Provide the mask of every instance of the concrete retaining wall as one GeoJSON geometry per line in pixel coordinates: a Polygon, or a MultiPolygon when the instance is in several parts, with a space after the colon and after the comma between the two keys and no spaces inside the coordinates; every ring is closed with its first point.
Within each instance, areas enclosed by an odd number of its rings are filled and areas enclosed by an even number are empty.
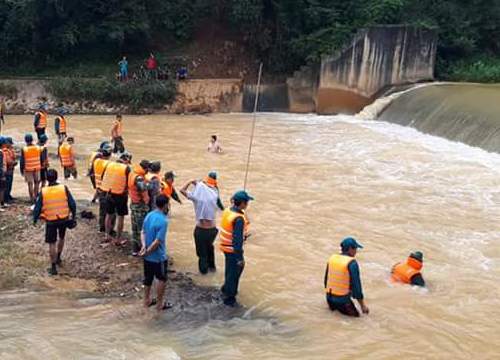
{"type": "Polygon", "coordinates": [[[437,41],[437,36],[435,31],[406,26],[376,26],[359,32],[347,48],[335,55],[323,59],[321,66],[319,86],[317,94],[317,113],[351,113],[356,112],[373,100],[380,91],[392,85],[399,85],[433,79],[437,41]]]}

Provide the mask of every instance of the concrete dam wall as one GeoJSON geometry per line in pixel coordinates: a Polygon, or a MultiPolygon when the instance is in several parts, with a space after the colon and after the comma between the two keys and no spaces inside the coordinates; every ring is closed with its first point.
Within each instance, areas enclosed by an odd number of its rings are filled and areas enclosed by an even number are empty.
{"type": "Polygon", "coordinates": [[[323,114],[338,113],[354,113],[360,110],[374,99],[381,91],[390,86],[412,83],[433,79],[437,42],[437,35],[435,31],[426,29],[399,25],[397,26],[377,26],[360,31],[354,38],[350,45],[337,54],[323,59],[320,71],[316,102],[316,111],[323,114]]]}

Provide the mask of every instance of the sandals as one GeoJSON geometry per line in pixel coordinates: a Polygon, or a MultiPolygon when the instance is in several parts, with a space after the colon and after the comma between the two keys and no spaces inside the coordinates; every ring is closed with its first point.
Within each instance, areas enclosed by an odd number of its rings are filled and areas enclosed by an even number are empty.
{"type": "MultiPolygon", "coordinates": [[[[169,303],[170,302],[165,302],[161,309],[161,310],[165,310],[169,309],[173,307],[173,304],[169,303]]],[[[155,306],[157,303],[157,299],[153,298],[148,306],[149,307],[155,306]]]]}

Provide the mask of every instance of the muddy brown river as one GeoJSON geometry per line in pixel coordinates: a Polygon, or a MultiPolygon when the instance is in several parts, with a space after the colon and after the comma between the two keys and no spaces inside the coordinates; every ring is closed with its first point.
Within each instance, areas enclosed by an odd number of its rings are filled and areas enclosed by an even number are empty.
{"type": "MultiPolygon", "coordinates": [[[[215,315],[183,321],[146,320],[137,313],[135,304],[103,303],[97,299],[77,299],[50,292],[23,290],[0,293],[0,359],[15,359],[358,359],[426,358],[433,359],[491,359],[500,357],[500,155],[417,132],[413,129],[382,122],[358,120],[354,117],[281,114],[259,114],[249,178],[249,190],[256,198],[249,209],[253,234],[245,248],[247,265],[241,281],[239,300],[248,310],[233,318],[221,319],[215,315]],[[345,318],[327,309],[322,284],[326,260],[345,236],[355,236],[365,247],[358,255],[366,301],[372,313],[359,319],[345,318]],[[419,289],[392,284],[389,280],[390,267],[414,250],[422,250],[425,256],[424,275],[429,289],[419,289]]],[[[125,143],[137,162],[143,158],[162,161],[163,170],[176,170],[178,187],[192,178],[201,178],[210,170],[218,170],[223,201],[227,204],[232,193],[242,187],[251,123],[251,115],[230,114],[203,116],[124,116],[125,143]],[[219,134],[224,152],[221,156],[206,153],[210,134],[219,134]]],[[[186,201],[182,206],[174,203],[168,240],[168,248],[179,270],[197,273],[192,232],[194,222],[192,205],[186,201]]],[[[69,131],[76,139],[77,153],[86,155],[108,136],[112,116],[69,116],[69,131]]],[[[32,116],[8,116],[8,132],[18,139],[32,127],[32,116]]],[[[198,284],[220,286],[223,278],[223,256],[217,252],[218,273],[204,277],[193,275],[198,284]]],[[[87,178],[66,182],[79,199],[90,198],[91,188],[87,178]]],[[[16,172],[15,194],[24,196],[27,190],[16,172]]],[[[84,174],[84,163],[81,159],[79,171],[84,174]]]]}

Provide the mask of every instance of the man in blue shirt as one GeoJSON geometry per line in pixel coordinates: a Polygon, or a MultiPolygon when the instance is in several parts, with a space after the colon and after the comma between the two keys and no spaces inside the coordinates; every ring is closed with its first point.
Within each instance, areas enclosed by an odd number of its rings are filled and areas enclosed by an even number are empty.
{"type": "Polygon", "coordinates": [[[155,305],[158,312],[169,308],[164,302],[164,295],[167,277],[167,263],[166,237],[168,226],[168,198],[162,194],[155,198],[156,209],[150,212],[145,218],[141,235],[142,248],[139,254],[144,258],[144,281],[143,283],[145,287],[144,306],[147,307],[155,305]],[[154,278],[158,279],[156,288],[157,300],[151,299],[151,288],[154,278]]]}
{"type": "Polygon", "coordinates": [[[330,258],[327,264],[324,280],[324,285],[326,292],[326,299],[329,306],[332,311],[338,310],[342,314],[355,317],[359,317],[359,313],[351,299],[352,298],[356,299],[360,306],[363,313],[368,314],[369,310],[364,301],[361,283],[358,263],[354,258],[358,249],[363,247],[353,238],[349,237],[340,242],[341,254],[333,254],[330,258]]]}

